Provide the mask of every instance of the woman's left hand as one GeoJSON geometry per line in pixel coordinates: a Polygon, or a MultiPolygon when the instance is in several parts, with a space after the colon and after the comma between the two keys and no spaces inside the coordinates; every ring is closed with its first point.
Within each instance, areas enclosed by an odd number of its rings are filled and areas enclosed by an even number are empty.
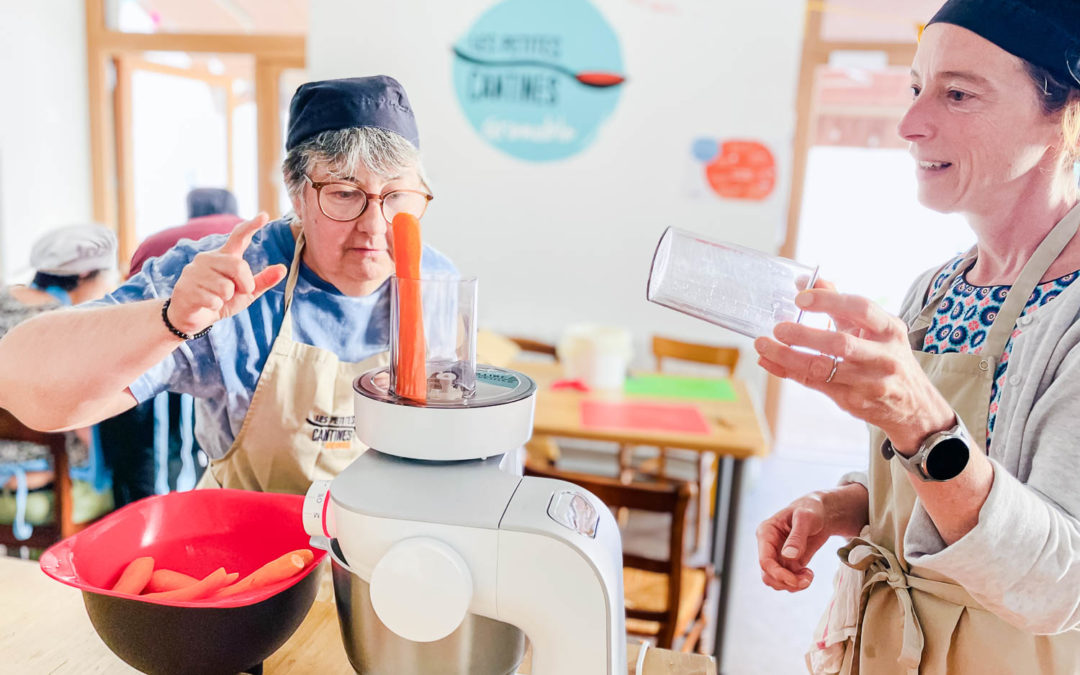
{"type": "Polygon", "coordinates": [[[795,301],[803,310],[828,314],[837,327],[837,331],[822,330],[791,322],[782,322],[774,328],[775,339],[760,336],[753,344],[759,355],[758,363],[772,375],[793,380],[827,395],[840,407],[858,418],[883,430],[899,451],[914,450],[930,433],[951,427],[956,417],[951,407],[925,375],[911,351],[904,322],[864,297],[838,293],[832,283],[819,281],[813,289],[801,292],[795,301]],[[805,353],[792,347],[807,348],[820,353],[805,353]]]}

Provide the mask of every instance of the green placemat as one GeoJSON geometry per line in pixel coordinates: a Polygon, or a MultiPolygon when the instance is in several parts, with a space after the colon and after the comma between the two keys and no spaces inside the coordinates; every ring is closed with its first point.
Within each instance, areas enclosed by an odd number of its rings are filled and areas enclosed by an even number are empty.
{"type": "Polygon", "coordinates": [[[624,386],[624,393],[634,395],[688,399],[704,399],[732,401],[738,399],[730,381],[723,379],[702,378],[659,375],[646,375],[627,379],[624,386]]]}

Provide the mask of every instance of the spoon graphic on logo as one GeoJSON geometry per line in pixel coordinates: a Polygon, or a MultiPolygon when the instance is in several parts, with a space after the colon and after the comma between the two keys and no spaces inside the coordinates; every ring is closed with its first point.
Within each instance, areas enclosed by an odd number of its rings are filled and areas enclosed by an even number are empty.
{"type": "Polygon", "coordinates": [[[466,54],[459,47],[455,46],[451,48],[457,57],[467,62],[482,66],[499,67],[538,67],[553,70],[571,78],[586,86],[604,88],[620,85],[626,81],[625,77],[615,73],[599,71],[589,71],[575,72],[562,65],[535,60],[485,60],[466,54]]]}

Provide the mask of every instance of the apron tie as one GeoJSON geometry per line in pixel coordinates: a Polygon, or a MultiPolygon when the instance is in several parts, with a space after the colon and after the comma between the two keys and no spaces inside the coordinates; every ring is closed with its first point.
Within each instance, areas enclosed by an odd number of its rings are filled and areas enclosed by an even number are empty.
{"type": "Polygon", "coordinates": [[[837,552],[841,560],[848,567],[865,572],[858,616],[860,634],[866,602],[874,586],[883,582],[893,589],[903,613],[903,632],[901,652],[898,662],[908,669],[909,675],[918,675],[924,644],[924,634],[912,601],[911,589],[922,591],[951,603],[977,609],[984,609],[962,586],[950,582],[930,580],[904,572],[895,554],[887,548],[862,537],[855,537],[837,552]]]}
{"type": "Polygon", "coordinates": [[[899,663],[908,669],[909,675],[917,675],[924,645],[924,638],[921,626],[915,613],[909,589],[908,577],[902,570],[898,560],[893,552],[866,539],[857,536],[838,552],[842,562],[850,567],[865,572],[858,616],[860,634],[861,624],[866,602],[873,587],[882,582],[887,583],[894,591],[903,613],[903,632],[902,645],[899,663]]]}

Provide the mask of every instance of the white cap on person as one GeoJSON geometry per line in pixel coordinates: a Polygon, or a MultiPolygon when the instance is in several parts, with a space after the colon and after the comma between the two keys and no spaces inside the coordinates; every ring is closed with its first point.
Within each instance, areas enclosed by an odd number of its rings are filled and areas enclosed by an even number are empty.
{"type": "Polygon", "coordinates": [[[31,249],[30,262],[34,270],[57,276],[69,276],[80,275],[99,270],[113,269],[116,265],[117,257],[117,238],[113,231],[101,225],[95,224],[84,224],[63,227],[51,230],[36,241],[31,249]]]}

